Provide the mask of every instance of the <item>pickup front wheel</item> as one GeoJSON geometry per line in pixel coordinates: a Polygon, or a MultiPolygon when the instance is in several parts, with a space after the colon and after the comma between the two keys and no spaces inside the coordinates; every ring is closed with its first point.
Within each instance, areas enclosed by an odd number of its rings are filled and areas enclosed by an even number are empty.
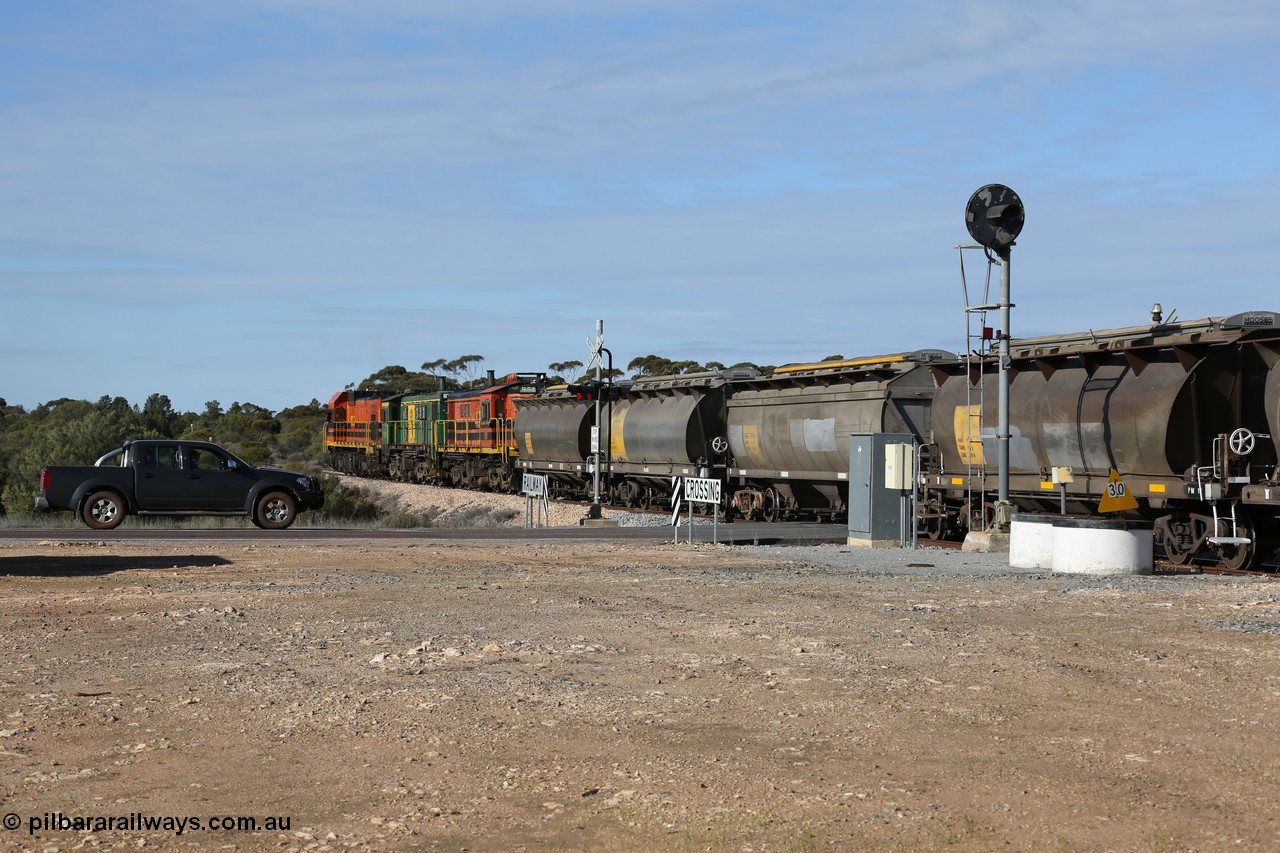
{"type": "Polygon", "coordinates": [[[289,527],[293,522],[296,516],[296,508],[294,499],[286,492],[276,491],[265,494],[259,501],[256,507],[254,519],[258,526],[265,529],[284,529],[289,527]]]}
{"type": "Polygon", "coordinates": [[[120,525],[125,515],[125,506],[120,496],[114,492],[104,490],[90,494],[82,504],[81,515],[84,522],[91,528],[103,530],[112,529],[120,525]]]}

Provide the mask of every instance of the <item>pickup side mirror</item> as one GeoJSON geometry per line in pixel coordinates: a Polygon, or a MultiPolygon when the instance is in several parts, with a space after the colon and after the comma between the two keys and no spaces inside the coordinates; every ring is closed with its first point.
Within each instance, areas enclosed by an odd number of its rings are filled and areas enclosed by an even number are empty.
{"type": "Polygon", "coordinates": [[[238,464],[237,460],[233,459],[226,459],[226,466],[228,470],[234,470],[238,468],[238,464]]]}

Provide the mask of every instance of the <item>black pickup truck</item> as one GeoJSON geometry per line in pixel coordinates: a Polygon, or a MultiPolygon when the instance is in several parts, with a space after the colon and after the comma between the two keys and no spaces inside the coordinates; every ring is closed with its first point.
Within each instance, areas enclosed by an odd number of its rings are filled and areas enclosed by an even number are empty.
{"type": "Polygon", "coordinates": [[[254,468],[221,447],[208,442],[167,440],[132,441],[100,458],[93,466],[56,466],[43,468],[40,474],[40,495],[36,500],[37,511],[75,511],[89,527],[105,530],[117,527],[127,515],[177,516],[190,515],[246,515],[261,529],[283,529],[289,527],[300,510],[321,508],[325,499],[317,478],[277,469],[254,468]]]}

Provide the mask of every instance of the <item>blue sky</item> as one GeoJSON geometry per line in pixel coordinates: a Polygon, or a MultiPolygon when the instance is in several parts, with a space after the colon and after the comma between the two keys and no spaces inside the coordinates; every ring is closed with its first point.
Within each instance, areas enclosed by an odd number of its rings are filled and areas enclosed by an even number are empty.
{"type": "MultiPolygon", "coordinates": [[[[965,344],[957,244],[968,242],[963,206],[984,183],[1013,186],[1028,210],[1012,264],[1014,337],[1143,323],[1156,300],[1185,319],[1280,307],[1275,286],[1280,257],[1280,5],[1271,0],[1084,0],[996,5],[946,2],[709,2],[269,0],[71,2],[0,0],[0,317],[0,397],[27,407],[53,399],[167,394],[180,410],[249,401],[275,410],[329,395],[383,367],[480,353],[499,374],[585,357],[598,318],[618,366],[649,352],[675,359],[779,363],[965,344]]],[[[966,252],[971,286],[984,278],[982,255],[966,252]]]]}

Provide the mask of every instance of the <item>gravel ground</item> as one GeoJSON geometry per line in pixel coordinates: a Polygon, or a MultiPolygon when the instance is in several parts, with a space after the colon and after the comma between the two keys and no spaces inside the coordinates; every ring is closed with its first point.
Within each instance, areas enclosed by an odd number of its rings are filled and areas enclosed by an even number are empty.
{"type": "MultiPolygon", "coordinates": [[[[523,526],[526,512],[526,500],[523,496],[372,479],[340,476],[343,485],[358,488],[383,500],[394,502],[397,507],[412,512],[438,515],[437,526],[451,526],[455,519],[472,514],[477,509],[485,510],[494,518],[506,518],[506,526],[523,526]]],[[[586,506],[550,500],[548,507],[547,527],[576,527],[586,512],[586,506]]],[[[668,520],[664,514],[632,513],[605,506],[604,515],[624,526],[650,526],[667,524],[668,520]]]]}
{"type": "MultiPolygon", "coordinates": [[[[438,518],[436,526],[446,527],[455,525],[455,520],[469,517],[481,509],[494,518],[505,519],[506,526],[523,527],[526,510],[526,500],[523,496],[390,481],[342,476],[339,480],[345,485],[357,488],[408,511],[433,515],[438,518]]],[[[637,513],[605,505],[602,511],[604,517],[626,527],[667,526],[670,516],[664,512],[637,513]]],[[[546,527],[576,527],[587,512],[586,505],[549,500],[546,527]]],[[[711,519],[694,515],[694,526],[711,526],[711,519]]]]}
{"type": "Polygon", "coordinates": [[[4,540],[0,547],[0,784],[6,849],[52,853],[88,849],[573,851],[970,850],[1273,850],[1280,846],[1280,588],[1268,577],[1169,576],[1098,579],[1009,570],[1003,556],[952,551],[555,541],[365,540],[356,530],[348,540],[233,543],[208,540],[4,540]],[[60,827],[58,817],[199,818],[201,828],[60,827]],[[211,818],[254,817],[256,827],[211,831],[211,818]]]}

